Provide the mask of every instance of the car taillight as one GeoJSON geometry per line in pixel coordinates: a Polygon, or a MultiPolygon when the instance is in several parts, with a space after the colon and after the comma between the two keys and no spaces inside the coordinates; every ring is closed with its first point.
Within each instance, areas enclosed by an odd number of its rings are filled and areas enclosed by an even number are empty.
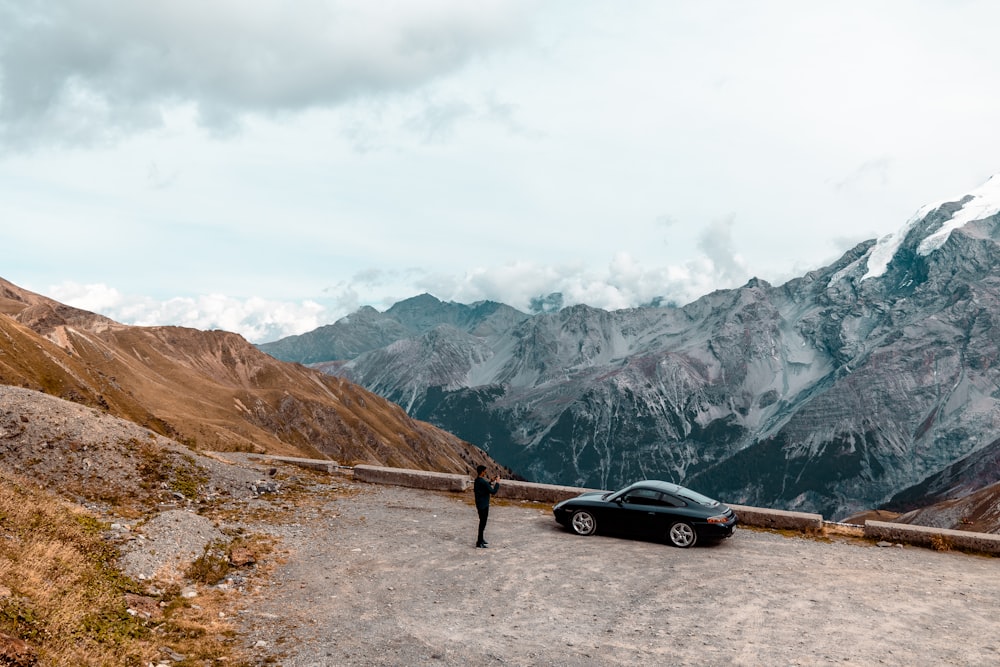
{"type": "Polygon", "coordinates": [[[724,515],[717,515],[708,518],[707,522],[711,524],[724,524],[728,522],[728,517],[724,515]]]}

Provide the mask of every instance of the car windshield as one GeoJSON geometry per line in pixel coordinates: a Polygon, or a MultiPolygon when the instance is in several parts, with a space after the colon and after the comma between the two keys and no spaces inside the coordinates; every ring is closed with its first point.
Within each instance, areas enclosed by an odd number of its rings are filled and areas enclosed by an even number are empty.
{"type": "Polygon", "coordinates": [[[686,488],[681,488],[676,491],[676,495],[682,498],[707,507],[714,507],[720,504],[719,502],[713,499],[686,488]]]}

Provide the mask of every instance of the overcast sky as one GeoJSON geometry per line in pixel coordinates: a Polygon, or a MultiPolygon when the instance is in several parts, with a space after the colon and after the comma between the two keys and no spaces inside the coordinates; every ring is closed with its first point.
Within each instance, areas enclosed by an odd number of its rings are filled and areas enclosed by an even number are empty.
{"type": "Polygon", "coordinates": [[[0,0],[0,276],[30,290],[133,324],[172,324],[237,331],[256,343],[310,330],[369,304],[380,310],[422,292],[465,303],[491,298],[528,311],[533,298],[561,291],[565,302],[613,309],[662,300],[683,304],[717,288],[738,287],[755,275],[776,284],[828,263],[860,241],[892,233],[926,202],[959,197],[1000,171],[1000,2],[958,0],[825,2],[374,0],[142,0],[0,0]]]}

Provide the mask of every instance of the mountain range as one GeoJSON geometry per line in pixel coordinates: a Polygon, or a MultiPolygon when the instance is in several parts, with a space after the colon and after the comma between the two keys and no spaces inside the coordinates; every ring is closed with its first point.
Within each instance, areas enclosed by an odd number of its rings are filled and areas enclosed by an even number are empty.
{"type": "Polygon", "coordinates": [[[525,313],[498,302],[447,303],[427,294],[400,302],[382,313],[366,307],[326,327],[258,347],[276,358],[309,364],[328,374],[348,379],[402,406],[412,417],[428,421],[478,446],[528,480],[610,489],[638,478],[668,479],[735,503],[814,511],[836,519],[873,507],[908,511],[980,492],[998,480],[1000,439],[1000,182],[999,175],[965,197],[925,206],[895,234],[859,244],[832,264],[776,287],[756,278],[740,288],[713,292],[683,307],[645,307],[610,311],[579,305],[545,313],[525,313]]]}
{"type": "MultiPolygon", "coordinates": [[[[175,327],[139,327],[120,324],[102,316],[68,306],[0,279],[0,384],[26,388],[98,409],[101,413],[128,420],[197,450],[240,451],[331,459],[347,465],[366,463],[469,474],[479,464],[496,465],[477,447],[431,425],[411,418],[398,406],[348,381],[266,355],[237,334],[175,327]]],[[[20,414],[21,421],[31,420],[31,414],[20,414]]]]}

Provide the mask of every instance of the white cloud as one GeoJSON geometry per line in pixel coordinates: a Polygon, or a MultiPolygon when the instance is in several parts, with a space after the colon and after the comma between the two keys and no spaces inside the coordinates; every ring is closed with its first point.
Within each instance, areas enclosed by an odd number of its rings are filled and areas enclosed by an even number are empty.
{"type": "Polygon", "coordinates": [[[51,286],[46,292],[46,296],[76,308],[106,315],[115,319],[110,313],[119,308],[125,302],[125,297],[116,288],[103,284],[82,284],[67,282],[60,285],[51,286]]]}
{"type": "Polygon", "coordinates": [[[582,264],[546,265],[522,261],[480,268],[461,274],[433,274],[417,269],[392,271],[370,269],[325,290],[321,299],[292,302],[254,297],[240,298],[217,294],[161,299],[125,294],[116,288],[101,283],[87,284],[67,282],[49,287],[45,294],[68,305],[96,312],[123,323],[141,326],[177,325],[206,330],[222,329],[239,333],[252,342],[260,343],[310,331],[369,304],[383,311],[396,302],[425,291],[443,300],[470,303],[482,300],[499,301],[528,312],[533,303],[554,293],[562,294],[562,306],[584,304],[609,310],[626,308],[653,301],[683,305],[718,287],[733,287],[732,260],[717,254],[716,261],[705,255],[680,265],[665,267],[645,267],[628,253],[619,252],[601,270],[592,270],[582,264]]]}
{"type": "MultiPolygon", "coordinates": [[[[680,265],[661,267],[645,267],[626,252],[618,252],[604,269],[594,270],[580,264],[544,265],[528,262],[515,262],[504,265],[477,269],[462,276],[430,275],[414,283],[414,287],[443,299],[466,303],[482,300],[497,300],[526,311],[530,309],[533,301],[553,293],[562,293],[564,306],[584,303],[591,306],[610,310],[630,307],[654,301],[683,305],[719,287],[736,287],[740,282],[733,282],[732,266],[729,261],[719,264],[707,256],[701,256],[680,265]]],[[[743,283],[750,276],[741,276],[743,283]]]]}
{"type": "Polygon", "coordinates": [[[742,258],[735,252],[732,231],[735,221],[731,215],[730,217],[713,222],[704,229],[698,242],[698,246],[711,261],[720,279],[726,283],[746,277],[748,272],[742,258]]]}
{"type": "Polygon", "coordinates": [[[101,314],[123,323],[139,326],[180,326],[206,330],[219,329],[239,333],[252,342],[263,342],[312,330],[326,323],[331,315],[323,305],[309,300],[297,303],[268,300],[255,297],[240,299],[218,294],[211,294],[194,297],[176,297],[165,300],[156,300],[148,297],[122,294],[118,289],[102,284],[80,284],[69,282],[49,287],[46,295],[68,305],[101,314]]]}

